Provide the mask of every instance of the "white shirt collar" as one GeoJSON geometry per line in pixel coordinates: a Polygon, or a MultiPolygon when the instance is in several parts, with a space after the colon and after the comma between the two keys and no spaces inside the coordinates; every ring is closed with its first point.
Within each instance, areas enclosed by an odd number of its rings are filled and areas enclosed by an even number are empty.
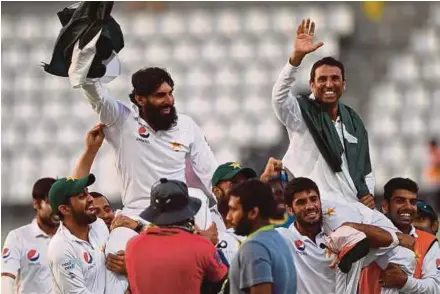
{"type": "MultiPolygon", "coordinates": [[[[302,240],[311,240],[308,236],[301,234],[297,228],[296,229],[295,222],[293,222],[289,227],[288,229],[290,230],[294,230],[300,235],[302,240]]],[[[318,239],[320,240],[325,236],[323,228],[321,226],[321,230],[317,235],[315,239],[316,239],[316,244],[319,244],[318,239]]]]}
{"type": "Polygon", "coordinates": [[[32,222],[32,228],[34,232],[34,236],[37,237],[44,236],[42,237],[50,238],[50,236],[42,230],[39,226],[36,217],[32,222]]]}
{"type": "Polygon", "coordinates": [[[418,238],[418,233],[417,235],[416,229],[415,227],[411,225],[411,230],[409,234],[409,235],[413,237],[418,238]]]}
{"type": "MultiPolygon", "coordinates": [[[[60,225],[58,231],[64,235],[64,236],[72,241],[80,242],[81,243],[85,243],[90,244],[87,241],[80,239],[71,233],[69,229],[62,224],[64,223],[60,221],[60,225]]],[[[90,236],[90,232],[93,230],[93,226],[91,225],[89,225],[89,231],[88,235],[90,236]]]]}

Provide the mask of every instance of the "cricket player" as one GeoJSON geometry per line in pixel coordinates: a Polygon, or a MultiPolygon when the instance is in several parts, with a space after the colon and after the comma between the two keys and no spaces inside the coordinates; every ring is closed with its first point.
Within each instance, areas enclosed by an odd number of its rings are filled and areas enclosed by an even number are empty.
{"type": "Polygon", "coordinates": [[[400,231],[407,235],[415,238],[414,250],[417,258],[417,265],[413,276],[407,276],[403,270],[397,267],[393,266],[381,269],[375,262],[362,271],[362,278],[359,287],[361,292],[368,289],[370,294],[382,294],[384,289],[389,288],[397,289],[401,293],[415,294],[417,293],[436,294],[440,293],[440,249],[438,241],[434,235],[415,228],[412,223],[417,213],[417,201],[418,185],[410,179],[404,178],[393,178],[384,186],[384,197],[382,208],[385,213],[400,231]]]}
{"type": "Polygon", "coordinates": [[[276,116],[287,129],[290,141],[288,149],[283,159],[283,164],[296,176],[309,178],[316,182],[326,199],[344,204],[347,203],[360,202],[371,208],[375,205],[373,196],[375,181],[371,167],[367,133],[361,120],[353,110],[339,101],[346,87],[345,73],[343,64],[329,56],[313,64],[310,74],[310,89],[312,93],[309,97],[297,97],[292,94],[297,73],[305,56],[323,46],[323,42],[313,43],[313,39],[315,32],[315,24],[308,19],[302,21],[297,29],[293,52],[280,74],[273,88],[272,97],[272,103],[276,116]]]}
{"type": "MultiPolygon", "coordinates": [[[[367,219],[361,215],[355,204],[350,206],[328,201],[321,199],[318,188],[314,182],[307,178],[296,178],[287,184],[284,197],[289,210],[295,215],[295,221],[288,229],[282,228],[277,229],[286,239],[289,243],[295,259],[295,264],[298,269],[298,293],[357,293],[359,277],[355,272],[350,272],[346,275],[336,268],[337,261],[341,263],[345,261],[336,257],[326,246],[329,233],[337,227],[350,227],[365,234],[368,239],[370,251],[364,261],[365,265],[380,257],[384,256],[391,252],[395,254],[411,255],[411,251],[398,245],[401,244],[405,245],[408,240],[401,234],[369,224],[367,219]],[[343,222],[344,218],[351,222],[343,222]]],[[[411,268],[414,264],[402,260],[402,265],[411,268]]],[[[389,221],[389,227],[394,226],[389,221]]],[[[373,213],[380,212],[369,210],[373,213]]]]}
{"type": "Polygon", "coordinates": [[[133,92],[129,95],[131,102],[131,107],[113,98],[99,80],[86,79],[87,72],[96,53],[96,43],[100,35],[99,32],[93,40],[81,50],[76,45],[72,55],[72,63],[69,69],[69,77],[77,77],[83,75],[82,82],[77,86],[81,87],[88,101],[99,116],[101,122],[106,125],[105,132],[107,142],[111,145],[115,152],[117,162],[116,167],[122,183],[122,193],[123,213],[130,217],[136,217],[150,204],[150,194],[151,186],[161,178],[166,178],[185,181],[185,159],[189,158],[193,169],[208,191],[211,191],[211,180],[213,173],[217,166],[216,160],[201,130],[191,117],[183,114],[178,114],[174,105],[174,82],[169,73],[163,69],[154,67],[140,69],[132,75],[133,92]]]}
{"type": "Polygon", "coordinates": [[[105,263],[104,248],[109,234],[107,226],[102,219],[97,218],[95,209],[93,205],[93,197],[87,192],[87,187],[94,183],[95,179],[94,174],[79,179],[67,178],[58,179],[52,186],[49,193],[50,204],[54,213],[58,214],[61,220],[60,226],[49,245],[48,256],[53,285],[53,293],[58,294],[68,294],[72,293],[83,294],[104,294],[105,286],[105,263]]]}
{"type": "Polygon", "coordinates": [[[35,182],[32,192],[33,202],[33,206],[36,211],[36,216],[32,223],[18,228],[9,232],[6,238],[2,252],[1,281],[1,293],[6,294],[26,294],[35,293],[48,294],[52,293],[52,283],[47,259],[49,243],[56,231],[59,225],[59,217],[53,214],[48,200],[49,190],[56,179],[50,178],[41,178],[35,182]]]}

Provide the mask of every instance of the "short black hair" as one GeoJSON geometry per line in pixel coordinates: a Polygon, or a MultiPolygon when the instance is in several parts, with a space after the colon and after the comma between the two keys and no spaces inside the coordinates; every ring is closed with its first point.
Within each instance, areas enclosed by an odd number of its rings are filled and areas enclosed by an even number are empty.
{"type": "Polygon", "coordinates": [[[395,177],[397,178],[393,178],[386,183],[384,187],[384,198],[388,201],[392,200],[391,199],[392,195],[396,190],[401,189],[407,190],[417,194],[419,190],[419,188],[416,182],[408,178],[395,177]]]}
{"type": "Polygon", "coordinates": [[[156,67],[151,67],[145,68],[139,70],[133,74],[131,80],[132,80],[133,92],[129,95],[130,99],[133,103],[137,105],[137,103],[135,99],[135,95],[148,96],[152,95],[164,82],[168,83],[172,87],[174,87],[174,82],[169,73],[164,69],[156,67]]]}
{"type": "Polygon", "coordinates": [[[92,192],[88,193],[94,198],[97,198],[102,197],[107,201],[110,206],[111,207],[112,207],[111,203],[107,197],[102,194],[98,192],[92,192]]]}
{"type": "Polygon", "coordinates": [[[301,193],[300,192],[312,190],[315,191],[320,197],[320,193],[317,184],[312,180],[308,178],[304,177],[297,177],[288,182],[284,191],[284,200],[286,205],[290,207],[292,206],[292,203],[295,197],[293,196],[297,193],[301,193]]]}
{"type": "Polygon", "coordinates": [[[314,82],[316,74],[316,69],[324,65],[333,66],[334,66],[338,67],[341,71],[342,76],[342,80],[345,81],[345,69],[343,64],[339,61],[332,57],[328,56],[329,57],[325,57],[315,62],[312,67],[310,74],[310,81],[313,82],[314,82]]]}
{"type": "Polygon", "coordinates": [[[264,183],[258,179],[250,179],[239,183],[233,186],[229,194],[231,196],[240,198],[240,202],[244,211],[247,212],[251,210],[255,207],[259,208],[260,217],[264,219],[268,219],[274,216],[276,205],[275,200],[273,196],[272,190],[269,184],[264,183]]]}
{"type": "MultiPolygon", "coordinates": [[[[67,206],[71,205],[71,201],[72,197],[68,197],[70,198],[65,199],[65,201],[58,205],[67,205],[67,206]]],[[[58,215],[61,221],[64,221],[64,216],[61,211],[57,210],[59,211],[55,214],[58,215]]]]}
{"type": "Polygon", "coordinates": [[[57,181],[53,178],[46,177],[48,178],[41,178],[36,181],[33,186],[32,192],[32,196],[35,200],[39,201],[47,199],[49,194],[50,187],[57,181]]]}

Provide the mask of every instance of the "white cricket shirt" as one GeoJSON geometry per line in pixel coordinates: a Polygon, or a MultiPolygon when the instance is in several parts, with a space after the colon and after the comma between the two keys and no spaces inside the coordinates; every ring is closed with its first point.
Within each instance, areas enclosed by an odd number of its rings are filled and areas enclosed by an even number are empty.
{"type": "MultiPolygon", "coordinates": [[[[342,203],[347,203],[358,202],[357,191],[349,172],[347,159],[344,152],[342,156],[342,161],[341,172],[335,173],[327,163],[317,147],[309,130],[303,118],[299,104],[295,96],[291,93],[292,87],[295,81],[295,76],[299,67],[294,67],[288,62],[281,72],[273,88],[272,97],[272,102],[273,108],[277,117],[287,130],[290,142],[288,149],[282,160],[284,165],[297,177],[307,177],[315,181],[319,188],[323,198],[342,203]]],[[[334,124],[341,141],[343,140],[342,135],[351,143],[357,143],[357,139],[348,133],[341,121],[338,119],[334,124]]],[[[375,180],[372,172],[364,178],[371,194],[374,195],[374,190],[375,180]]]]}
{"type": "Polygon", "coordinates": [[[49,244],[48,259],[53,282],[54,294],[65,294],[69,293],[82,294],[104,294],[105,284],[105,259],[104,252],[105,244],[109,235],[108,229],[102,219],[98,218],[95,222],[89,225],[89,242],[80,239],[71,234],[69,230],[61,223],[59,228],[49,244]]]}
{"type": "MultiPolygon", "coordinates": [[[[132,238],[138,235],[134,230],[128,228],[122,227],[118,227],[111,231],[105,247],[105,253],[106,257],[109,253],[115,254],[121,250],[125,251],[128,241],[132,238]]],[[[129,287],[129,283],[127,277],[123,275],[118,274],[107,269],[105,269],[106,273],[105,274],[106,281],[105,294],[124,294],[129,287]]]]}
{"type": "Polygon", "coordinates": [[[194,171],[205,187],[207,191],[211,191],[211,178],[218,164],[201,130],[189,115],[178,114],[177,125],[169,130],[156,132],[139,115],[138,108],[133,103],[131,109],[121,102],[114,99],[100,83],[82,85],[85,95],[95,111],[100,115],[100,119],[107,127],[104,131],[107,140],[114,150],[116,155],[116,167],[122,183],[122,200],[124,207],[123,211],[128,211],[129,215],[138,215],[150,204],[150,189],[161,177],[186,182],[185,173],[185,159],[189,158],[194,171]]]}
{"type": "Polygon", "coordinates": [[[216,247],[223,252],[225,257],[230,265],[231,265],[233,259],[239,250],[240,246],[245,239],[245,237],[239,236],[235,234],[233,229],[232,228],[225,231],[219,231],[218,234],[218,239],[219,241],[216,247]]]}
{"type": "Polygon", "coordinates": [[[292,251],[297,271],[297,293],[305,294],[328,293],[335,293],[336,270],[329,268],[330,263],[336,256],[325,249],[320,248],[320,244],[324,244],[324,233],[322,232],[316,236],[316,243],[307,237],[300,234],[293,224],[287,229],[285,228],[276,228],[277,231],[284,237],[292,251]]]}
{"type": "Polygon", "coordinates": [[[41,230],[35,219],[32,223],[10,231],[6,238],[2,252],[2,261],[1,272],[13,274],[16,278],[15,282],[16,284],[17,293],[22,294],[47,294],[52,293],[52,282],[47,257],[48,248],[51,237],[41,230]]]}

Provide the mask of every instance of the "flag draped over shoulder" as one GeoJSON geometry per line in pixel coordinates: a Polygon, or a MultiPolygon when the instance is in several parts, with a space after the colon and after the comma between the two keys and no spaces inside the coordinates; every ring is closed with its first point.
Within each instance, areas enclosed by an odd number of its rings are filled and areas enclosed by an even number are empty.
{"type": "Polygon", "coordinates": [[[357,190],[357,194],[358,198],[370,194],[369,190],[364,177],[372,171],[369,152],[368,135],[363,123],[359,116],[349,107],[340,102],[338,104],[338,113],[343,125],[344,146],[342,145],[337,132],[329,115],[324,106],[314,99],[299,96],[298,100],[304,120],[321,154],[334,172],[341,172],[342,158],[345,149],[346,158],[347,157],[349,172],[357,190]]]}

